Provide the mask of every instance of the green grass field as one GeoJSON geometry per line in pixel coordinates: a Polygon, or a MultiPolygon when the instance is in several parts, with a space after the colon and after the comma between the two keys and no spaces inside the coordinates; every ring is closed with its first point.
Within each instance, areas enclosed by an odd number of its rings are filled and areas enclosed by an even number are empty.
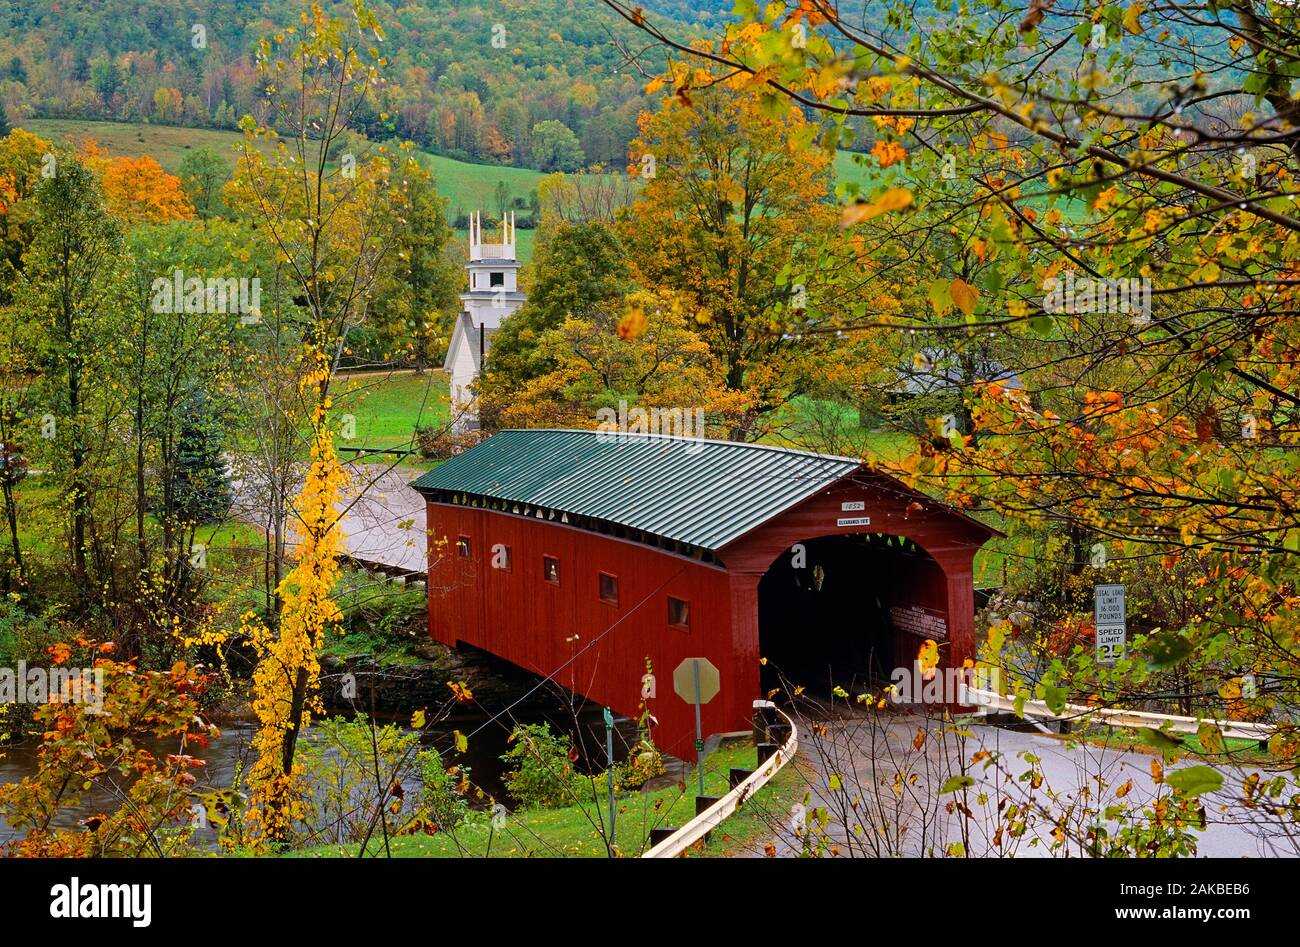
{"type": "Polygon", "coordinates": [[[504,182],[512,199],[516,197],[527,199],[532,191],[537,189],[544,175],[532,169],[467,163],[441,156],[426,154],[427,165],[432,171],[441,193],[448,198],[450,215],[454,218],[458,212],[469,213],[477,209],[482,210],[485,216],[500,217],[495,211],[497,182],[504,182]]]}
{"type": "Polygon", "coordinates": [[[388,373],[362,373],[340,376],[335,387],[335,412],[337,416],[350,415],[355,419],[355,437],[337,441],[340,447],[387,448],[409,447],[416,427],[421,425],[438,427],[447,423],[449,416],[449,399],[448,376],[443,371],[429,371],[420,376],[412,372],[388,373]]]}
{"type": "MultiPolygon", "coordinates": [[[[30,119],[21,123],[25,130],[56,143],[68,143],[91,138],[112,155],[124,155],[133,158],[148,154],[166,170],[175,175],[188,152],[206,147],[220,155],[228,156],[233,168],[235,157],[235,148],[245,140],[243,133],[232,131],[72,119],[30,119]]],[[[269,146],[262,144],[263,149],[269,151],[269,146]]]]}
{"type": "MultiPolygon", "coordinates": [[[[390,840],[394,857],[607,857],[607,852],[598,825],[607,818],[605,783],[597,776],[592,800],[562,808],[521,810],[511,814],[502,829],[494,833],[482,812],[454,830],[430,836],[403,836],[390,840]]],[[[685,791],[678,785],[649,792],[624,793],[616,801],[616,837],[621,854],[635,856],[643,849],[651,827],[680,826],[694,816],[695,776],[685,778],[685,791]]],[[[714,835],[700,854],[722,856],[738,845],[752,846],[772,822],[784,823],[792,803],[803,798],[806,787],[802,776],[789,764],[714,835]]],[[[725,744],[705,760],[705,793],[719,796],[727,792],[729,768],[753,768],[756,758],[755,749],[746,739],[725,744]]],[[[357,845],[320,847],[301,853],[301,857],[356,857],[357,845]]],[[[384,857],[383,841],[371,840],[366,855],[384,857]]],[[[584,784],[583,793],[592,791],[584,784]]]]}

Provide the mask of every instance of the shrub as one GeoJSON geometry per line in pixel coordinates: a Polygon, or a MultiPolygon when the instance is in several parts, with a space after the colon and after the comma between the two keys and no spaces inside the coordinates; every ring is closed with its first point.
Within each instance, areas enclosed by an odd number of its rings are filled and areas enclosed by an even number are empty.
{"type": "Polygon", "coordinates": [[[644,738],[632,747],[627,759],[618,770],[618,782],[621,787],[627,789],[638,789],[650,780],[666,774],[662,755],[656,746],[648,738],[644,738]]]}
{"type": "MultiPolygon", "coordinates": [[[[20,661],[32,666],[48,666],[51,662],[47,649],[58,640],[60,634],[45,621],[28,613],[12,601],[0,597],[0,667],[15,669],[20,661]]],[[[29,730],[35,708],[31,705],[19,703],[10,706],[4,720],[3,732],[15,738],[29,730]]]]}
{"type": "Polygon", "coordinates": [[[506,765],[505,784],[510,794],[524,808],[553,808],[570,804],[575,801],[578,776],[569,757],[568,739],[552,734],[548,723],[519,725],[512,731],[508,742],[513,745],[500,757],[506,765]]]}
{"type": "Polygon", "coordinates": [[[416,446],[420,454],[427,459],[448,459],[476,445],[485,436],[483,432],[477,430],[463,431],[453,431],[443,426],[418,426],[415,431],[416,446]]]}
{"type": "Polygon", "coordinates": [[[438,750],[432,748],[419,752],[417,759],[423,782],[423,802],[429,815],[433,818],[440,830],[445,831],[455,827],[468,815],[470,808],[464,789],[468,784],[469,768],[459,766],[446,767],[438,750]]]}
{"type": "Polygon", "coordinates": [[[220,736],[218,730],[199,721],[199,698],[209,678],[178,660],[168,672],[140,671],[133,662],[119,662],[105,656],[113,647],[78,638],[73,645],[61,643],[54,648],[51,663],[85,667],[93,661],[103,675],[100,706],[79,702],[39,704],[34,712],[43,737],[36,753],[36,771],[0,788],[0,816],[18,833],[5,844],[3,854],[30,857],[165,857],[185,851],[193,828],[190,797],[195,781],[192,771],[199,762],[184,750],[220,736]],[[140,748],[143,741],[169,744],[173,752],[152,754],[140,748]],[[73,814],[92,817],[81,823],[58,816],[73,814]],[[101,808],[106,798],[120,803],[101,808]]]}
{"type": "Polygon", "coordinates": [[[46,657],[45,648],[55,642],[55,636],[44,621],[29,614],[13,602],[0,598],[0,665],[12,667],[20,660],[39,662],[46,657]]]}
{"type": "MultiPolygon", "coordinates": [[[[359,713],[354,719],[326,718],[313,722],[299,756],[306,781],[311,787],[310,811],[304,828],[308,837],[336,842],[358,841],[370,831],[370,825],[381,807],[391,833],[397,832],[413,814],[413,800],[407,800],[398,787],[413,768],[418,734],[405,732],[395,725],[376,726],[372,736],[370,720],[359,713]],[[376,783],[376,768],[381,781],[376,783]]],[[[380,829],[370,833],[372,838],[379,837],[380,829]]]]}

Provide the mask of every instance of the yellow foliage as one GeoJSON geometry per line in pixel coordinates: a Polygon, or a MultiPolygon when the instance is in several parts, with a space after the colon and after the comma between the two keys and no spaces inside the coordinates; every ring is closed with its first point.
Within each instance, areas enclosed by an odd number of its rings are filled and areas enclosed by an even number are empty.
{"type": "Polygon", "coordinates": [[[850,205],[844,209],[841,218],[841,226],[846,228],[866,220],[872,219],[884,213],[905,209],[912,204],[913,197],[911,192],[902,188],[889,188],[874,202],[861,202],[850,205]]]}
{"type": "Polygon", "coordinates": [[[248,775],[253,790],[247,820],[251,841],[257,846],[283,837],[296,819],[305,814],[304,787],[299,766],[286,773],[284,766],[285,737],[295,725],[292,710],[296,699],[303,706],[299,730],[309,726],[312,710],[320,711],[317,689],[320,670],[318,653],[327,627],[343,617],[332,595],[338,578],[342,536],[337,509],[347,477],[334,449],[326,409],[322,405],[312,419],[313,440],[312,461],[302,490],[295,502],[295,511],[300,522],[296,563],[277,589],[284,605],[277,634],[248,614],[241,630],[251,639],[260,659],[253,674],[253,709],[261,724],[252,745],[257,755],[248,775]]]}

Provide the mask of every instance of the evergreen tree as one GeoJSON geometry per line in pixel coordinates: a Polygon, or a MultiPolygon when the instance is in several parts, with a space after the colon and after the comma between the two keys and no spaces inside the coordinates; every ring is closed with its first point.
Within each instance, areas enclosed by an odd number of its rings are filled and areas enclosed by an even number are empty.
{"type": "Polygon", "coordinates": [[[195,523],[209,523],[220,519],[228,513],[232,502],[230,477],[223,453],[224,439],[219,420],[213,415],[203,391],[196,389],[189,397],[184,407],[174,487],[174,512],[180,521],[195,523]]]}
{"type": "Polygon", "coordinates": [[[5,137],[9,135],[12,130],[12,127],[5,108],[3,102],[0,102],[0,137],[5,137]]]}

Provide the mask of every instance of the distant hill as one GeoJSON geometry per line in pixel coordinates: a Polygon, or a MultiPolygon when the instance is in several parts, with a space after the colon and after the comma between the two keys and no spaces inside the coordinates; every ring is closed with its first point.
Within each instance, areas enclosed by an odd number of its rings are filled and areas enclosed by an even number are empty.
{"type": "MultiPolygon", "coordinates": [[[[232,155],[232,150],[245,140],[242,133],[215,129],[196,129],[161,125],[62,119],[30,119],[20,123],[26,130],[55,142],[73,142],[88,138],[94,140],[111,154],[135,157],[148,154],[170,172],[177,173],[186,154],[194,149],[207,148],[221,155],[232,155]]],[[[506,200],[528,202],[544,175],[536,170],[464,162],[442,156],[425,153],[424,157],[435,178],[439,191],[449,200],[449,215],[452,221],[477,209],[496,216],[498,185],[504,183],[506,200]]],[[[875,176],[870,165],[855,162],[849,153],[840,152],[834,165],[839,180],[857,180],[866,188],[875,176]]],[[[525,262],[531,259],[534,233],[531,229],[519,229],[519,253],[525,262]]]]}
{"type": "MultiPolygon", "coordinates": [[[[625,69],[613,37],[643,48],[645,38],[596,0],[420,0],[372,0],[387,33],[388,86],[360,118],[361,131],[373,140],[404,138],[443,156],[548,170],[532,149],[533,127],[543,121],[559,121],[575,135],[583,162],[622,165],[643,102],[642,79],[625,69]]],[[[258,91],[252,51],[259,38],[298,20],[303,0],[101,0],[92,4],[50,0],[0,0],[0,98],[15,123],[32,117],[109,120],[233,129],[242,114],[257,112],[258,91]]],[[[650,6],[669,18],[660,21],[685,37],[704,28],[695,17],[679,22],[674,15],[691,4],[659,0],[650,6]]],[[[339,0],[326,0],[326,6],[344,10],[339,0]]]]}

